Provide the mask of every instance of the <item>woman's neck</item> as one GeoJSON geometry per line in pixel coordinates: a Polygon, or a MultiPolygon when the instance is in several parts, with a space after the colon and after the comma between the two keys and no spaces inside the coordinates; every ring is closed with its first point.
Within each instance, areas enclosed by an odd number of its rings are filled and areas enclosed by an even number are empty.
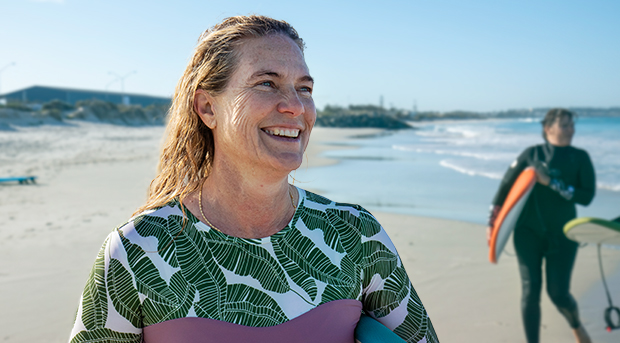
{"type": "Polygon", "coordinates": [[[558,138],[559,137],[548,136],[546,140],[547,142],[548,143],[556,147],[564,147],[569,146],[571,145],[571,141],[569,140],[558,138]]]}
{"type": "Polygon", "coordinates": [[[547,143],[552,146],[557,148],[561,148],[570,146],[570,142],[566,143],[564,142],[552,141],[548,140],[547,143]]]}
{"type": "MultiPolygon", "coordinates": [[[[209,176],[202,184],[202,210],[208,221],[219,230],[229,235],[246,238],[258,238],[270,236],[284,228],[293,216],[296,204],[296,190],[287,183],[287,174],[278,178],[260,175],[254,171],[240,171],[224,166],[213,168],[213,172],[209,176]]],[[[196,216],[202,220],[201,216],[196,216]]]]}

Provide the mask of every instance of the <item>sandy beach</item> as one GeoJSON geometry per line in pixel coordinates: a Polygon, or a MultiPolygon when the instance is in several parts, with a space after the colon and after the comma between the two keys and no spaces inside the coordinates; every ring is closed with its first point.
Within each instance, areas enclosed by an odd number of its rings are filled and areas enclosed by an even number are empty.
{"type": "MultiPolygon", "coordinates": [[[[0,325],[0,342],[67,342],[81,293],[100,245],[109,232],[126,221],[145,200],[147,188],[155,173],[163,127],[144,127],[136,128],[99,124],[76,123],[75,125],[30,127],[13,131],[0,131],[0,176],[27,174],[39,176],[36,185],[0,184],[0,325]]],[[[488,262],[484,226],[464,222],[386,213],[374,213],[390,235],[398,250],[408,273],[432,320],[441,342],[524,342],[519,308],[520,286],[515,256],[504,254],[497,266],[488,262]]],[[[610,333],[604,330],[603,312],[606,300],[601,283],[595,246],[581,248],[573,275],[572,292],[578,299],[583,322],[595,342],[620,342],[620,330],[610,333]]],[[[321,156],[322,151],[344,148],[337,144],[354,136],[380,134],[382,130],[315,128],[307,152],[307,167],[311,168],[338,162],[321,156]]],[[[568,325],[543,294],[541,343],[574,342],[568,325]]],[[[620,250],[603,249],[605,270],[614,300],[620,304],[620,250]]],[[[514,250],[510,242],[506,251],[511,254],[514,250]]]]}

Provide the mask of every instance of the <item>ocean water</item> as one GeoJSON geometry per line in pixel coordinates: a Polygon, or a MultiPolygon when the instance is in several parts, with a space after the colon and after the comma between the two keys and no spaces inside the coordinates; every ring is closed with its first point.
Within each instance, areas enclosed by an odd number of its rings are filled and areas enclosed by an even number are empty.
{"type": "MultiPolygon", "coordinates": [[[[486,223],[490,203],[508,166],[525,148],[542,142],[540,118],[438,122],[415,124],[418,130],[403,130],[375,137],[358,138],[344,144],[358,147],[331,150],[323,154],[341,161],[336,165],[310,169],[302,167],[292,174],[296,185],[318,192],[337,201],[357,203],[371,210],[385,211],[460,220],[478,223],[486,223]]],[[[597,179],[597,196],[588,207],[578,206],[578,216],[592,216],[610,219],[620,216],[620,118],[579,118],[576,123],[576,133],[572,144],[589,152],[595,168],[597,179]]]]}

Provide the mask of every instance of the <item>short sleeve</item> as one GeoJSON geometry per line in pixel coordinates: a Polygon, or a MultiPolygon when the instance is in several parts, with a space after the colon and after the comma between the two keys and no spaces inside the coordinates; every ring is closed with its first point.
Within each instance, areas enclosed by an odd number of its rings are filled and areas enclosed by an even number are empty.
{"type": "Polygon", "coordinates": [[[114,230],[106,239],[97,256],[89,275],[81,297],[74,325],[70,338],[70,343],[85,342],[142,342],[140,312],[140,301],[133,277],[128,266],[126,255],[119,232],[114,230]]]}
{"type": "Polygon", "coordinates": [[[366,313],[380,322],[408,342],[439,342],[428,314],[414,288],[405,270],[401,260],[394,246],[384,229],[382,227],[379,233],[369,238],[363,245],[367,245],[364,250],[366,256],[363,265],[363,308],[366,313]]]}
{"type": "Polygon", "coordinates": [[[580,156],[578,165],[579,169],[577,184],[575,186],[573,201],[579,204],[586,206],[590,204],[596,193],[596,178],[594,168],[588,153],[583,150],[579,150],[580,156]]]}

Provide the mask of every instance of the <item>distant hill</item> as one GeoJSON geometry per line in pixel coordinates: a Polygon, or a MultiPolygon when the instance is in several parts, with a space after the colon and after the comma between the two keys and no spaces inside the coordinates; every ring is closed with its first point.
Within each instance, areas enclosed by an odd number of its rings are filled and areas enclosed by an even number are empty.
{"type": "Polygon", "coordinates": [[[77,102],[88,100],[98,100],[118,104],[131,105],[140,105],[144,107],[151,105],[162,105],[170,103],[171,98],[150,95],[93,90],[45,86],[33,86],[26,88],[17,90],[0,95],[0,99],[5,99],[7,102],[27,104],[42,104],[50,102],[57,99],[71,105],[77,105],[77,102]]]}
{"type": "Polygon", "coordinates": [[[0,106],[0,130],[10,130],[14,126],[32,126],[46,124],[62,124],[69,120],[77,120],[134,126],[153,125],[164,125],[169,105],[159,104],[154,104],[144,107],[137,105],[119,105],[114,103],[97,100],[90,100],[78,101],[75,105],[56,100],[41,105],[29,106],[18,103],[11,103],[5,106],[0,106]]]}

